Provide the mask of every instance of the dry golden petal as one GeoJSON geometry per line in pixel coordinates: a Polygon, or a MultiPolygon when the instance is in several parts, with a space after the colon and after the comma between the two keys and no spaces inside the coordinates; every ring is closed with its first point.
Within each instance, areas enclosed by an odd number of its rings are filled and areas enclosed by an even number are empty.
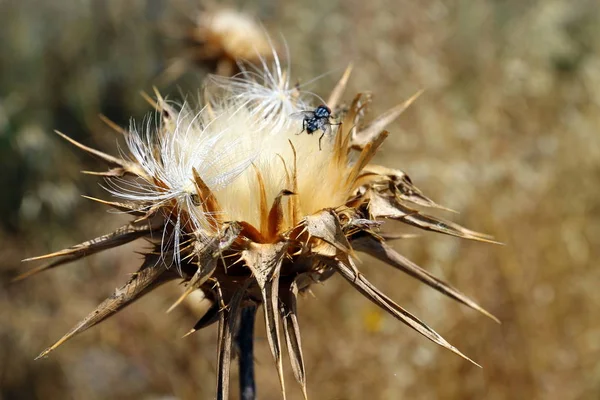
{"type": "Polygon", "coordinates": [[[333,164],[333,168],[346,168],[346,158],[348,149],[344,147],[344,128],[343,123],[337,128],[336,133],[335,140],[333,146],[333,156],[331,160],[333,164]]]}
{"type": "Polygon", "coordinates": [[[58,257],[64,257],[51,263],[42,265],[32,269],[16,277],[13,281],[18,281],[48,269],[53,268],[111,248],[117,247],[135,240],[151,233],[154,229],[148,224],[141,226],[137,226],[133,224],[129,224],[119,228],[113,232],[59,251],[45,255],[28,258],[21,261],[26,262],[58,257]]]}
{"type": "Polygon", "coordinates": [[[267,200],[267,195],[264,180],[262,175],[259,169],[253,164],[252,165],[255,171],[260,195],[259,207],[260,223],[260,231],[263,236],[269,238],[268,232],[269,218],[269,210],[267,200]]]}
{"type": "MultiPolygon", "coordinates": [[[[78,142],[61,132],[56,130],[55,132],[60,136],[82,150],[87,152],[97,157],[106,163],[110,167],[117,171],[122,171],[123,175],[129,173],[137,176],[144,177],[146,176],[145,172],[136,164],[114,157],[95,149],[86,146],[78,142]]],[[[113,174],[117,172],[110,172],[109,173],[113,174]]]]}
{"type": "Polygon", "coordinates": [[[287,196],[294,195],[294,193],[288,190],[282,190],[275,198],[270,211],[268,215],[268,240],[272,241],[277,238],[282,231],[284,226],[285,221],[285,217],[283,207],[281,203],[283,196],[287,196]]]}
{"type": "Polygon", "coordinates": [[[366,95],[360,93],[355,96],[350,107],[337,131],[336,143],[335,147],[335,153],[333,159],[339,169],[346,168],[348,162],[347,157],[351,138],[356,130],[356,123],[357,125],[361,113],[368,103],[368,99],[365,100],[366,95]]]}
{"type": "Polygon", "coordinates": [[[398,305],[382,293],[376,288],[361,274],[355,272],[355,267],[345,262],[339,261],[333,263],[339,273],[356,289],[371,301],[393,316],[433,342],[451,351],[474,364],[480,367],[477,363],[468,358],[436,332],[410,313],[398,305]]]}
{"type": "Polygon", "coordinates": [[[251,271],[260,289],[263,300],[264,311],[267,336],[270,348],[276,363],[278,373],[283,397],[285,400],[285,388],[281,354],[279,318],[278,312],[279,304],[278,300],[279,286],[279,275],[282,261],[287,249],[287,243],[283,242],[279,242],[274,244],[260,244],[250,243],[248,249],[242,251],[242,258],[251,271]]]}
{"type": "Polygon", "coordinates": [[[285,160],[281,154],[277,153],[277,156],[281,162],[285,173],[286,180],[285,187],[291,188],[293,185],[291,181],[291,178],[287,164],[285,160]]]}
{"type": "Polygon", "coordinates": [[[115,291],[113,295],[100,304],[97,308],[58,341],[53,345],[41,353],[36,359],[44,357],[75,335],[84,331],[113,315],[143,295],[149,292],[158,286],[170,280],[177,278],[177,275],[173,273],[165,273],[167,269],[164,263],[160,263],[158,258],[154,256],[147,256],[143,265],[137,273],[132,276],[128,283],[115,291]]]}
{"type": "Polygon", "coordinates": [[[383,242],[381,242],[370,236],[364,236],[351,242],[356,251],[361,251],[373,256],[389,265],[402,271],[455,300],[479,312],[497,322],[500,323],[498,319],[475,302],[463,293],[437,278],[427,271],[417,265],[400,254],[383,242]]]}
{"type": "MultiPolygon", "coordinates": [[[[288,203],[290,210],[289,210],[291,218],[290,222],[293,227],[298,223],[299,219],[299,215],[301,215],[299,200],[298,196],[291,196],[288,203]]],[[[292,192],[298,193],[297,153],[295,148],[291,140],[288,140],[292,150],[293,156],[293,169],[291,178],[292,182],[292,192]]]]}
{"type": "MultiPolygon", "coordinates": [[[[294,203],[296,203],[298,199],[293,200],[288,198],[287,207],[287,218],[288,226],[295,226],[297,222],[295,219],[295,213],[294,209],[298,206],[294,203]]],[[[279,154],[277,154],[282,163],[285,172],[286,180],[285,187],[292,188],[297,185],[297,177],[292,178],[284,158],[279,154]],[[292,181],[295,180],[295,183],[292,181]]],[[[288,191],[290,195],[296,194],[296,192],[289,190],[288,191]]],[[[282,210],[283,217],[285,221],[285,213],[282,210]]],[[[295,150],[292,144],[292,148],[295,153],[295,150]]],[[[281,232],[282,228],[277,231],[281,232]]],[[[295,161],[294,163],[294,169],[295,167],[295,161]]]]}
{"type": "Polygon", "coordinates": [[[292,368],[295,378],[302,388],[304,398],[307,399],[305,366],[303,358],[301,340],[297,312],[297,301],[298,287],[295,281],[288,287],[282,288],[279,295],[280,303],[280,312],[283,323],[284,333],[292,368]]]}
{"type": "Polygon", "coordinates": [[[201,204],[205,211],[211,215],[213,215],[217,222],[221,222],[219,216],[221,213],[221,208],[216,198],[213,193],[203,180],[195,168],[192,168],[193,175],[197,193],[200,198],[201,204]]]}
{"type": "Polygon", "coordinates": [[[266,243],[267,241],[260,231],[251,224],[244,221],[239,222],[242,228],[242,235],[248,239],[253,242],[260,243],[266,243]]]}
{"type": "Polygon", "coordinates": [[[381,131],[380,134],[373,138],[362,150],[358,160],[353,166],[347,178],[347,185],[352,188],[355,184],[359,175],[363,169],[371,160],[383,142],[389,134],[387,131],[381,131]]]}
{"type": "Polygon", "coordinates": [[[351,145],[354,148],[359,149],[363,149],[367,144],[372,142],[385,128],[402,114],[424,91],[420,90],[404,102],[390,109],[384,113],[359,132],[353,135],[351,145]]]}
{"type": "Polygon", "coordinates": [[[327,103],[331,110],[335,110],[345,90],[350,76],[353,68],[353,64],[349,64],[341,78],[338,82],[328,98],[327,103]]]}

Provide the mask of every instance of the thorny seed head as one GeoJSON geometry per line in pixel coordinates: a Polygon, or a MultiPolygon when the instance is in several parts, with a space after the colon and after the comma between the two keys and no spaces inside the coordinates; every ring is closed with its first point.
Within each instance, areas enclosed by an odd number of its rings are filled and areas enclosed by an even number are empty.
{"type": "Polygon", "coordinates": [[[263,305],[268,341],[276,363],[284,397],[281,349],[281,336],[285,338],[294,373],[306,397],[306,384],[295,298],[312,284],[338,273],[369,300],[432,341],[466,358],[443,338],[374,287],[356,267],[357,251],[370,254],[458,301],[495,319],[472,300],[394,251],[380,232],[381,222],[391,219],[424,229],[473,240],[493,242],[490,237],[423,213],[414,206],[443,209],[418,190],[404,172],[371,163],[373,157],[388,135],[384,128],[407,108],[418,94],[366,125],[361,122],[369,97],[358,93],[341,113],[340,100],[352,69],[348,68],[326,102],[338,122],[319,150],[317,135],[301,134],[301,124],[289,115],[321,104],[289,84],[289,74],[275,55],[273,64],[249,67],[234,79],[214,78],[206,85],[206,103],[198,112],[188,105],[177,106],[167,102],[157,93],[158,122],[149,119],[140,129],[133,126],[124,133],[129,152],[117,158],[89,148],[63,136],[77,146],[97,156],[108,164],[109,171],[96,173],[107,178],[108,190],[118,201],[95,200],[136,216],[133,221],[112,233],[33,260],[55,258],[52,262],[22,275],[24,277],[144,237],[154,244],[136,275],[54,345],[39,355],[44,356],[68,339],[107,318],[162,283],[178,278],[188,285],[175,306],[193,292],[200,290],[213,306],[189,333],[219,321],[219,358],[217,390],[219,398],[227,398],[232,340],[242,308],[263,305]]]}

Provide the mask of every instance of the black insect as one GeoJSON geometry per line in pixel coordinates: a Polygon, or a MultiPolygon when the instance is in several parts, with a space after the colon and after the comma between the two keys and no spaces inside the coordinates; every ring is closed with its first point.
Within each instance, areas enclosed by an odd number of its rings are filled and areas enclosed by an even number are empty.
{"type": "Polygon", "coordinates": [[[302,119],[303,121],[303,130],[297,134],[300,134],[305,131],[309,134],[313,134],[316,130],[321,130],[322,134],[319,138],[319,150],[321,150],[321,141],[325,134],[329,133],[332,125],[338,125],[340,123],[334,124],[330,123],[331,113],[331,109],[325,105],[319,105],[316,109],[312,110],[303,111],[291,114],[291,118],[302,119]]]}

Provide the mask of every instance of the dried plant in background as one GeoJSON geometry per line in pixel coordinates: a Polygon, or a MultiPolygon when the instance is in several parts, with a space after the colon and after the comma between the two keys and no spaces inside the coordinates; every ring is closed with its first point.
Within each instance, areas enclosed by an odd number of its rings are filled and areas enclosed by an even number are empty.
{"type": "MultiPolygon", "coordinates": [[[[238,62],[245,62],[257,63],[262,59],[271,59],[273,45],[266,32],[259,23],[248,14],[233,9],[213,6],[204,9],[198,12],[189,27],[183,32],[172,32],[172,35],[184,41],[186,46],[181,55],[172,60],[162,76],[163,81],[170,82],[178,78],[192,64],[207,66],[217,74],[223,76],[232,76],[239,71],[238,62]]],[[[169,32],[175,29],[169,28],[169,32]]]]}
{"type": "Polygon", "coordinates": [[[339,114],[339,123],[320,148],[317,136],[300,132],[301,125],[289,115],[315,107],[310,96],[290,84],[290,75],[276,56],[272,66],[250,67],[236,78],[212,78],[206,85],[204,107],[195,113],[189,105],[177,106],[166,101],[158,94],[154,104],[159,113],[140,129],[133,126],[123,133],[130,153],[116,158],[80,144],[60,133],[64,138],[108,164],[109,171],[92,173],[106,178],[107,189],[118,201],[92,199],[136,218],[114,232],[58,252],[26,260],[56,259],[20,276],[28,276],[144,237],[151,245],[137,274],[39,357],[45,356],[72,337],[107,318],[166,281],[181,280],[188,286],[173,307],[198,290],[213,304],[189,333],[218,322],[217,398],[228,398],[232,342],[237,333],[241,310],[263,306],[268,342],[275,361],[284,397],[281,342],[285,340],[294,374],[306,398],[306,380],[297,310],[297,295],[337,273],[366,298],[435,343],[471,361],[428,326],[382,293],[359,271],[357,251],[368,253],[456,300],[495,319],[472,300],[394,251],[386,242],[400,236],[382,232],[381,225],[384,220],[396,220],[419,228],[473,240],[495,243],[492,238],[419,211],[416,207],[442,208],[417,189],[405,173],[370,163],[389,133],[384,128],[397,117],[417,98],[419,93],[365,125],[362,120],[370,97],[359,93],[346,108],[339,105],[352,68],[348,68],[325,103],[339,114]]]}

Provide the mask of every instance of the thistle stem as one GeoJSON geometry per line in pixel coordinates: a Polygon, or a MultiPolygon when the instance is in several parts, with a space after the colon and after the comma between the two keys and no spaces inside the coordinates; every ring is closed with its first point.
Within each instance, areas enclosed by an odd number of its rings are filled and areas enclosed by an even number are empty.
{"type": "Polygon", "coordinates": [[[240,396],[241,400],[256,400],[256,391],[254,373],[253,338],[254,328],[254,324],[257,308],[255,304],[242,309],[241,316],[240,325],[237,338],[239,349],[239,374],[240,396]]]}

